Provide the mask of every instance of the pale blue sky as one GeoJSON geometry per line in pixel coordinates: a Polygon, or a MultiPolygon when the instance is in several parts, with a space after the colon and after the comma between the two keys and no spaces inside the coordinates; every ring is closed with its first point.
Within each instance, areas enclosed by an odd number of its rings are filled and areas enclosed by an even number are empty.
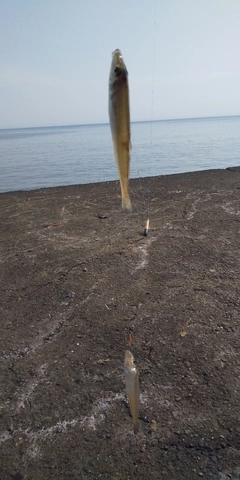
{"type": "Polygon", "coordinates": [[[240,0],[89,0],[0,0],[0,128],[6,128],[108,122],[108,81],[112,50],[120,47],[129,72],[131,115],[131,121],[240,114],[240,0]],[[153,93],[153,115],[152,110],[152,89],[153,93]]]}

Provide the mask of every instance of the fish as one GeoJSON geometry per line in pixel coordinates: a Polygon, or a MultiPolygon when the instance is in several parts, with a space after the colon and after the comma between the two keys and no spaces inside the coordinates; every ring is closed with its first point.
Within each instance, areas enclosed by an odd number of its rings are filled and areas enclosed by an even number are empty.
{"type": "Polygon", "coordinates": [[[124,364],[124,368],[126,383],[126,391],[128,398],[131,413],[133,421],[134,433],[137,434],[139,430],[139,418],[138,420],[139,412],[139,377],[137,369],[134,362],[134,358],[132,354],[128,349],[125,353],[124,364]]]}
{"type": "Polygon", "coordinates": [[[111,131],[116,162],[118,169],[120,181],[122,198],[122,208],[130,211],[132,210],[129,192],[130,155],[131,145],[130,118],[129,93],[128,78],[128,72],[126,67],[120,50],[116,49],[112,54],[112,60],[109,79],[109,115],[111,131]]]}

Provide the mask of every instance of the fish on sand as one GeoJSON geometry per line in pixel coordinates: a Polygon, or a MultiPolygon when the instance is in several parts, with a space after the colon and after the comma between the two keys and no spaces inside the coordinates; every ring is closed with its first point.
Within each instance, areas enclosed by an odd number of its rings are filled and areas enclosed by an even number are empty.
{"type": "Polygon", "coordinates": [[[139,430],[139,421],[138,417],[139,413],[139,376],[134,362],[134,358],[132,354],[128,349],[125,353],[124,363],[124,367],[126,383],[126,392],[127,394],[134,427],[134,433],[137,434],[139,430]]]}
{"type": "Polygon", "coordinates": [[[116,49],[112,55],[112,61],[109,80],[109,115],[114,151],[120,179],[122,198],[122,208],[129,210],[131,210],[131,202],[128,189],[129,183],[130,159],[131,140],[130,139],[130,119],[129,98],[128,73],[120,50],[116,49]]]}

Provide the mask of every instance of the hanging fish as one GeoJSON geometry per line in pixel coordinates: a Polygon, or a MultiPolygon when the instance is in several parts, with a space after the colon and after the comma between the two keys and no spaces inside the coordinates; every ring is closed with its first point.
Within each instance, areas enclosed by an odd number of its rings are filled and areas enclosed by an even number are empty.
{"type": "Polygon", "coordinates": [[[110,71],[109,86],[109,115],[114,151],[120,179],[122,198],[122,208],[131,210],[131,202],[128,189],[129,182],[130,156],[131,143],[130,138],[130,121],[129,100],[128,73],[120,50],[116,49],[112,55],[112,62],[110,71]]]}
{"type": "Polygon", "coordinates": [[[137,434],[139,430],[139,422],[138,418],[139,412],[139,379],[138,372],[135,365],[133,355],[128,349],[125,353],[124,363],[124,367],[126,383],[126,392],[127,394],[134,427],[134,433],[137,434]]]}

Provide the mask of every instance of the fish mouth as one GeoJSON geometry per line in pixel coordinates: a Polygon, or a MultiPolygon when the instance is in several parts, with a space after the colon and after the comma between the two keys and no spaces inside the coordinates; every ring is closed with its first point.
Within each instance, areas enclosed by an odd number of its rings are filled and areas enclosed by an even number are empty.
{"type": "Polygon", "coordinates": [[[119,69],[126,70],[126,69],[123,58],[121,51],[118,49],[116,49],[112,54],[112,65],[119,68],[119,69]]]}
{"type": "Polygon", "coordinates": [[[115,57],[120,57],[122,60],[122,54],[120,50],[121,49],[116,49],[112,54],[113,59],[115,57]]]}

